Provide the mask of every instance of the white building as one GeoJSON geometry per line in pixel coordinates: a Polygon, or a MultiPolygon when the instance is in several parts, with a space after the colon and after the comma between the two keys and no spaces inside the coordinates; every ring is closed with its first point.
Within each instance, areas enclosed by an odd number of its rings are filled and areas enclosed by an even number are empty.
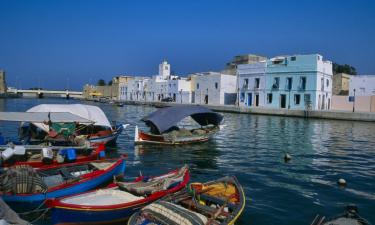
{"type": "Polygon", "coordinates": [[[265,106],[265,89],[266,79],[265,75],[266,67],[266,61],[263,62],[260,62],[252,64],[242,64],[237,66],[238,87],[239,93],[239,105],[241,106],[252,107],[265,106]]]}
{"type": "Polygon", "coordinates": [[[355,91],[355,95],[358,96],[371,96],[375,95],[375,75],[358,75],[354,76],[351,76],[351,77],[349,81],[349,94],[350,96],[354,96],[354,89],[355,91]]]}
{"type": "Polygon", "coordinates": [[[237,76],[230,75],[214,72],[206,72],[202,73],[196,73],[191,75],[191,86],[192,92],[191,103],[197,104],[201,104],[222,105],[235,104],[237,94],[236,90],[237,82],[237,76]]]}
{"type": "Polygon", "coordinates": [[[146,96],[145,93],[145,85],[148,81],[148,77],[133,77],[135,78],[130,80],[125,84],[120,84],[119,89],[120,87],[120,100],[129,101],[145,101],[146,96]]]}
{"type": "Polygon", "coordinates": [[[168,98],[169,97],[171,97],[174,102],[181,103],[191,103],[191,83],[190,79],[186,78],[180,78],[176,79],[168,80],[167,85],[168,98]]]}
{"type": "Polygon", "coordinates": [[[185,78],[179,78],[178,76],[170,75],[171,67],[165,59],[159,66],[159,74],[151,77],[134,77],[134,79],[130,81],[126,84],[120,86],[120,99],[126,101],[160,101],[165,98],[170,97],[176,102],[190,103],[191,99],[191,89],[190,80],[185,78]]]}

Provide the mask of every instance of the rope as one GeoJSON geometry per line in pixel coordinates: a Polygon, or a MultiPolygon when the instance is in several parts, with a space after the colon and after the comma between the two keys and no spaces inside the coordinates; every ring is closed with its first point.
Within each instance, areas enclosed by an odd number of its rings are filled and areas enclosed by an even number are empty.
{"type": "Polygon", "coordinates": [[[40,215],[36,218],[30,222],[32,224],[36,222],[46,215],[47,213],[50,209],[48,208],[46,209],[45,209],[43,213],[40,214],[42,215],[40,215]]]}

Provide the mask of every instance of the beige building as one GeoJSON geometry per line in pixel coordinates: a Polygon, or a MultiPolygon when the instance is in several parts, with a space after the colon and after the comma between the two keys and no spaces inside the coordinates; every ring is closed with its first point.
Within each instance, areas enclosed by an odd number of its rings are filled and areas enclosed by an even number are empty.
{"type": "Polygon", "coordinates": [[[260,56],[252,54],[246,54],[248,55],[243,55],[235,56],[232,60],[232,61],[227,63],[225,69],[221,72],[224,74],[236,75],[236,73],[237,65],[246,64],[250,64],[257,63],[262,61],[267,60],[267,57],[260,56]]]}
{"type": "Polygon", "coordinates": [[[125,85],[131,80],[135,78],[131,76],[117,76],[112,79],[112,85],[97,86],[89,84],[86,84],[83,88],[83,97],[86,99],[95,99],[104,98],[116,100],[119,100],[120,92],[120,87],[121,85],[125,85]]]}
{"type": "Polygon", "coordinates": [[[132,76],[117,76],[112,79],[111,92],[111,98],[116,100],[120,100],[120,86],[122,86],[127,85],[129,81],[134,79],[134,77],[132,76]]]}
{"type": "Polygon", "coordinates": [[[0,70],[0,94],[2,94],[6,93],[7,87],[6,83],[5,72],[4,70],[0,70]]]}
{"type": "Polygon", "coordinates": [[[333,74],[333,95],[348,95],[349,93],[349,82],[352,76],[348,74],[343,73],[333,74]]]}

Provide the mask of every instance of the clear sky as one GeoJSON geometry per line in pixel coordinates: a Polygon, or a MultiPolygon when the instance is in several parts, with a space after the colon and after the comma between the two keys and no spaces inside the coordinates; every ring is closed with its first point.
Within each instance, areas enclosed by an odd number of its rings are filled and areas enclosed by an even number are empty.
{"type": "Polygon", "coordinates": [[[81,89],[82,85],[89,82],[96,83],[99,78],[109,80],[114,76],[121,74],[140,75],[152,75],[157,73],[159,63],[165,57],[170,63],[175,74],[184,75],[189,73],[223,69],[224,65],[236,55],[251,53],[271,57],[277,55],[319,53],[326,59],[342,64],[346,63],[355,66],[360,74],[375,74],[375,0],[269,0],[265,1],[237,0],[148,0],[120,1],[103,0],[99,1],[91,0],[0,0],[0,68],[6,71],[9,85],[24,88],[39,86],[45,88],[64,89],[68,86],[74,89],[81,89]]]}

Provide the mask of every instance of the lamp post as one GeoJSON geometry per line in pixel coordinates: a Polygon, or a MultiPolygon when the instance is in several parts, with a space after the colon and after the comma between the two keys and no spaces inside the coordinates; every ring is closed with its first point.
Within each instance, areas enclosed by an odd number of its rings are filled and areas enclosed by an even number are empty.
{"type": "Polygon", "coordinates": [[[354,94],[353,101],[353,112],[355,112],[355,93],[356,89],[353,89],[354,94]]]}

